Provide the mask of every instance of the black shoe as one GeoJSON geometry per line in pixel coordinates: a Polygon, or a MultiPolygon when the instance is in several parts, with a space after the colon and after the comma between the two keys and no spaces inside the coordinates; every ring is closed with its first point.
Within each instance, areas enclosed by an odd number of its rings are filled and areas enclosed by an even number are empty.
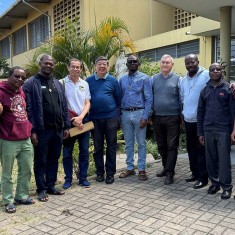
{"type": "Polygon", "coordinates": [[[231,190],[223,190],[223,191],[221,195],[221,199],[229,199],[231,196],[231,190]]]}
{"type": "Polygon", "coordinates": [[[192,175],[188,178],[184,180],[187,182],[193,182],[197,180],[197,178],[193,175],[192,175]]]}
{"type": "Polygon", "coordinates": [[[156,176],[157,177],[162,177],[166,176],[166,173],[164,169],[162,171],[157,173],[156,176]]]}
{"type": "Polygon", "coordinates": [[[106,184],[112,184],[114,181],[114,176],[112,175],[107,175],[105,180],[106,184]]]}
{"type": "Polygon", "coordinates": [[[173,174],[168,172],[166,173],[166,177],[164,183],[166,185],[168,185],[174,183],[173,174]]]}
{"type": "Polygon", "coordinates": [[[205,187],[208,183],[200,181],[198,181],[194,184],[193,188],[195,189],[199,189],[205,187]]]}
{"type": "Polygon", "coordinates": [[[213,194],[217,193],[220,189],[220,186],[211,185],[208,190],[208,194],[213,194]]]}
{"type": "Polygon", "coordinates": [[[103,182],[104,180],[104,175],[97,175],[96,180],[98,182],[103,182]]]}
{"type": "Polygon", "coordinates": [[[63,195],[66,193],[64,192],[59,190],[54,187],[50,188],[48,188],[47,191],[48,194],[55,195],[63,195]]]}

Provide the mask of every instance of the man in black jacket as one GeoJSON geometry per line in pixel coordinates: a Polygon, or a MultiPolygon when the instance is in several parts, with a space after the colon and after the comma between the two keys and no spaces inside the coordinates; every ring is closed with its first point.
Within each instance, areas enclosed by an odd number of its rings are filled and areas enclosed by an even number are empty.
{"type": "Polygon", "coordinates": [[[43,55],[39,62],[40,69],[39,73],[27,80],[23,87],[26,97],[28,117],[33,126],[32,130],[31,139],[34,146],[34,171],[38,196],[38,200],[45,202],[48,201],[48,194],[59,195],[65,194],[54,187],[57,179],[58,161],[61,151],[63,137],[68,138],[69,134],[68,130],[70,126],[69,114],[62,86],[59,81],[52,76],[54,65],[54,61],[52,57],[48,55],[43,55]]]}

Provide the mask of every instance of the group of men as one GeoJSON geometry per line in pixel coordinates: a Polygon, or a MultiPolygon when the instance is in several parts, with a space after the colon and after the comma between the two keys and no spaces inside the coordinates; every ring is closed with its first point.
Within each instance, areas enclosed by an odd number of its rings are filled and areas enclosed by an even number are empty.
{"type": "MultiPolygon", "coordinates": [[[[48,55],[43,55],[39,62],[40,71],[27,80],[24,69],[18,66],[10,69],[7,82],[0,82],[0,147],[2,170],[2,197],[6,212],[13,214],[16,210],[15,203],[25,205],[35,204],[34,200],[29,197],[29,190],[32,162],[34,162],[34,171],[38,196],[38,200],[44,202],[48,201],[48,194],[63,195],[64,192],[54,187],[57,180],[58,162],[63,145],[63,163],[65,175],[64,189],[71,188],[73,177],[73,152],[75,141],[79,142],[79,170],[78,174],[79,184],[84,187],[89,187],[90,183],[87,179],[87,174],[89,162],[89,131],[74,137],[69,137],[69,127],[75,126],[82,130],[86,122],[93,121],[94,125],[92,132],[94,148],[94,158],[96,169],[96,181],[113,184],[116,170],[117,130],[120,122],[123,131],[126,149],[126,168],[118,177],[125,178],[136,174],[134,163],[134,147],[136,141],[138,146],[138,180],[147,180],[146,165],[146,131],[148,120],[152,115],[155,134],[159,152],[162,158],[162,171],[157,173],[157,177],[165,177],[165,184],[173,184],[178,151],[182,109],[187,141],[187,148],[192,175],[186,181],[196,181],[194,189],[202,188],[208,184],[208,172],[212,185],[207,192],[211,194],[215,193],[222,187],[223,191],[221,198],[226,199],[230,197],[232,188],[231,179],[230,147],[228,143],[221,150],[221,144],[229,139],[233,122],[233,98],[229,86],[224,81],[222,75],[222,67],[218,64],[211,64],[210,73],[200,66],[196,55],[191,54],[185,57],[185,65],[188,72],[184,79],[172,72],[174,63],[171,55],[164,55],[160,62],[160,72],[151,78],[145,74],[139,71],[140,61],[136,55],[129,55],[126,64],[128,72],[118,80],[108,73],[109,62],[106,57],[100,56],[95,61],[95,72],[85,80],[80,77],[84,66],[79,59],[71,59],[67,65],[69,75],[59,81],[53,77],[54,59],[48,55]],[[16,193],[14,198],[13,192],[12,171],[15,158],[18,163],[18,175],[16,193]],[[218,90],[219,101],[215,104],[208,100],[213,94],[211,90],[200,92],[206,86],[213,86],[214,90],[218,90]],[[210,120],[214,116],[208,110],[212,112],[219,105],[218,120],[210,120]],[[227,128],[223,129],[221,120],[224,116],[227,121],[227,128]],[[230,106],[226,111],[222,108],[225,104],[230,106]],[[220,155],[226,153],[226,160],[220,155]],[[208,139],[213,134],[214,140],[208,139]],[[220,133],[226,131],[226,136],[220,133]],[[199,111],[197,114],[199,97],[199,111]]],[[[232,135],[235,140],[235,130],[232,135]]]]}

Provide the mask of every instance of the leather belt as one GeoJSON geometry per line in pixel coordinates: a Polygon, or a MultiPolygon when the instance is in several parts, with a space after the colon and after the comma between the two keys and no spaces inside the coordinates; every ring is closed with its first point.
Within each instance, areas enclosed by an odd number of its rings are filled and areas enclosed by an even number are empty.
{"type": "Polygon", "coordinates": [[[143,109],[145,108],[135,107],[132,107],[128,108],[124,108],[121,110],[128,111],[134,111],[143,109]]]}

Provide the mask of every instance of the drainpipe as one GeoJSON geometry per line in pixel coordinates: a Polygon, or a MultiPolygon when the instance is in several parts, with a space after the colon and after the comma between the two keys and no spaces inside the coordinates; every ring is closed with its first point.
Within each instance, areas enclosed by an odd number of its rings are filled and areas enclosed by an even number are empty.
{"type": "Polygon", "coordinates": [[[22,2],[35,10],[46,16],[47,16],[48,24],[49,38],[51,38],[51,20],[49,15],[43,12],[37,8],[33,6],[24,0],[22,0],[22,2]]]}
{"type": "Polygon", "coordinates": [[[9,47],[10,61],[10,67],[13,67],[13,63],[12,52],[12,43],[11,36],[3,33],[1,31],[0,34],[1,34],[9,38],[9,47]]]}

